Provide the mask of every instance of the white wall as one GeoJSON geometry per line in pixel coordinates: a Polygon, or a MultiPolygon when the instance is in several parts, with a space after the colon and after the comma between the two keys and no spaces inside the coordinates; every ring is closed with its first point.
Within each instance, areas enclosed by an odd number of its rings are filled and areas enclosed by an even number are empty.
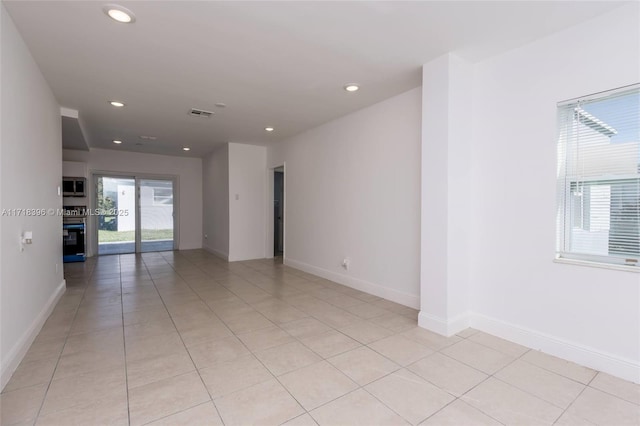
{"type": "MultiPolygon", "coordinates": [[[[179,157],[112,150],[98,149],[91,149],[90,151],[64,150],[63,155],[65,161],[82,161],[87,163],[89,176],[88,182],[89,207],[93,201],[94,195],[92,189],[94,184],[91,177],[94,172],[109,172],[148,175],[169,175],[178,177],[178,203],[176,210],[178,216],[179,232],[178,248],[181,250],[202,248],[202,160],[198,158],[179,157]]],[[[94,254],[96,244],[94,230],[88,229],[88,246],[92,250],[90,254],[94,254]]]]}
{"type": "MultiPolygon", "coordinates": [[[[356,288],[414,307],[419,306],[420,198],[420,149],[421,89],[417,88],[313,129],[280,143],[268,151],[268,167],[272,168],[286,163],[285,181],[285,263],[356,288]],[[340,266],[344,257],[351,258],[351,267],[347,272],[340,266]]],[[[274,245],[272,240],[265,245],[274,245]]]]}
{"type": "MultiPolygon", "coordinates": [[[[0,189],[2,209],[59,209],[63,201],[57,191],[62,175],[61,136],[61,123],[59,106],[51,91],[4,7],[0,4],[1,26],[1,120],[0,189]]],[[[62,219],[55,215],[39,216],[3,216],[1,220],[0,295],[0,358],[1,372],[0,387],[4,387],[48,316],[58,298],[64,291],[62,268],[62,219]],[[20,251],[19,242],[22,231],[33,231],[33,244],[20,251]]]]}
{"type": "Polygon", "coordinates": [[[229,152],[229,260],[232,261],[265,258],[264,248],[265,228],[267,218],[265,214],[266,208],[267,173],[266,162],[266,147],[234,143],[230,143],[228,146],[229,152]]]}
{"type": "Polygon", "coordinates": [[[475,313],[472,325],[494,333],[632,380],[640,381],[640,274],[620,271],[554,263],[556,222],[556,102],[638,82],[640,78],[640,25],[637,3],[478,64],[475,69],[472,168],[471,188],[473,211],[470,228],[471,274],[473,279],[472,304],[475,313]]]}
{"type": "Polygon", "coordinates": [[[228,260],[229,254],[229,148],[227,143],[215,149],[209,156],[203,158],[203,248],[228,260]]]}

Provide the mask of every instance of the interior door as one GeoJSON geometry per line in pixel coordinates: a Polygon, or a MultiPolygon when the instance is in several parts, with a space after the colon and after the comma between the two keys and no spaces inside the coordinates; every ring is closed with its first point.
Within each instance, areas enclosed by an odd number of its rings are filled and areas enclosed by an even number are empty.
{"type": "Polygon", "coordinates": [[[283,254],[284,234],[284,171],[276,169],[274,172],[274,256],[280,256],[283,254]]]}
{"type": "Polygon", "coordinates": [[[174,181],[171,179],[146,179],[138,178],[139,198],[140,240],[140,252],[161,251],[174,250],[174,181]]]}

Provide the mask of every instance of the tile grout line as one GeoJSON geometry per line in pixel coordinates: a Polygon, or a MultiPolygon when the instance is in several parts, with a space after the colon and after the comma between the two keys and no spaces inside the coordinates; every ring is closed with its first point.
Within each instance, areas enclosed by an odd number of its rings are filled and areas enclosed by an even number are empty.
{"type": "Polygon", "coordinates": [[[122,282],[122,269],[121,258],[119,254],[118,257],[119,274],[120,294],[120,298],[122,313],[121,317],[122,319],[122,332],[124,359],[125,385],[126,396],[127,404],[127,421],[130,426],[131,424],[130,398],[128,382],[129,378],[128,377],[127,348],[125,328],[124,309],[124,292],[122,282]]]}
{"type": "MultiPolygon", "coordinates": [[[[173,324],[187,354],[192,363],[196,373],[209,398],[207,402],[211,402],[215,409],[223,425],[225,424],[212,396],[201,375],[199,370],[190,353],[187,346],[184,341],[183,337],[176,324],[173,317],[159,291],[146,263],[143,258],[143,262],[150,276],[154,286],[159,295],[164,306],[173,324]]],[[[199,404],[168,415],[164,417],[167,417],[190,409],[203,404],[199,404]]],[[[183,279],[179,272],[175,268],[174,266],[170,264],[175,273],[183,279]]],[[[193,290],[185,280],[185,282],[193,292],[193,290]]],[[[164,256],[160,255],[166,260],[164,256]]],[[[157,418],[152,421],[158,420],[157,418]]]]}
{"type": "MultiPolygon", "coordinates": [[[[304,346],[321,357],[320,361],[292,370],[282,374],[280,376],[292,373],[319,363],[325,362],[334,368],[354,384],[357,386],[355,389],[323,403],[311,410],[307,410],[303,405],[289,390],[280,380],[279,377],[272,373],[264,363],[247,346],[247,348],[264,367],[268,371],[271,373],[278,382],[300,406],[315,422],[316,420],[310,412],[357,391],[362,390],[377,400],[401,418],[406,421],[408,420],[391,408],[387,406],[384,402],[380,401],[373,395],[365,389],[365,386],[373,382],[373,381],[364,385],[360,385],[333,364],[328,359],[364,347],[368,347],[368,345],[354,339],[352,339],[361,345],[359,347],[350,349],[333,355],[329,358],[325,358],[321,355],[310,348],[294,336],[290,335],[287,331],[279,327],[278,327],[304,346]]],[[[333,330],[351,339],[351,337],[346,335],[341,331],[336,329],[322,321],[321,319],[311,316],[314,319],[329,327],[333,330]]],[[[400,367],[382,377],[376,379],[375,381],[392,374],[403,368],[403,367],[390,360],[388,360],[399,366],[400,367]]],[[[295,418],[299,417],[304,414],[294,417],[295,418]]],[[[283,346],[283,345],[274,346],[274,347],[283,346]]],[[[379,340],[386,338],[387,336],[380,339],[379,340]]],[[[385,359],[389,359],[382,355],[385,359]]],[[[316,298],[313,294],[312,297],[316,298]]],[[[241,389],[236,392],[242,391],[241,389]]],[[[297,309],[294,305],[293,307],[297,309]]]]}
{"type": "MultiPolygon", "coordinates": [[[[510,383],[505,380],[498,377],[493,377],[499,381],[515,388],[525,393],[538,399],[564,411],[579,397],[587,386],[583,383],[573,382],[580,385],[584,387],[565,409],[555,403],[542,398],[538,396],[533,394],[527,390],[522,388],[515,384],[510,383]]],[[[560,378],[570,380],[570,379],[556,373],[553,373],[560,378]]],[[[495,372],[493,376],[497,373],[514,363],[510,363],[510,364],[499,370],[495,372]]],[[[527,352],[513,362],[520,360],[528,351],[527,352]]],[[[521,360],[525,363],[527,361],[521,360]]]]}
{"type": "MultiPolygon", "coordinates": [[[[535,351],[533,348],[527,348],[529,349],[512,362],[502,368],[490,376],[492,377],[497,373],[501,371],[516,361],[520,360],[534,367],[539,368],[563,379],[565,379],[582,386],[580,391],[565,408],[547,400],[543,399],[516,385],[505,381],[496,376],[494,378],[525,393],[562,410],[561,414],[554,420],[554,423],[558,421],[584,392],[588,388],[595,389],[590,385],[600,373],[598,370],[595,375],[589,379],[588,383],[584,383],[557,372],[538,365],[523,359],[526,354],[535,351]]],[[[624,400],[626,400],[608,392],[603,392],[613,397],[624,400]]],[[[492,349],[497,350],[488,346],[482,345],[492,349]]],[[[483,343],[475,342],[481,345],[483,343]]]]}
{"type": "MultiPolygon", "coordinates": [[[[283,423],[285,423],[306,413],[307,414],[313,418],[310,413],[303,405],[289,390],[281,381],[278,376],[275,375],[264,363],[260,358],[256,356],[255,352],[252,351],[242,340],[238,338],[236,333],[232,331],[232,332],[241,343],[258,362],[262,365],[265,370],[271,374],[273,378],[268,380],[272,380],[275,379],[279,384],[293,399],[300,407],[300,408],[305,412],[301,414],[288,419],[283,423]]],[[[297,339],[285,330],[275,324],[274,323],[275,326],[293,338],[297,341],[299,339],[297,339]]],[[[309,366],[314,364],[311,364],[304,367],[301,367],[297,369],[282,374],[282,375],[291,373],[292,372],[297,371],[301,369],[309,366]]],[[[348,379],[358,386],[358,388],[354,389],[354,391],[362,388],[361,386],[352,380],[352,379],[345,375],[348,379]]],[[[244,390],[248,388],[244,388],[230,393],[227,395],[231,395],[244,390]]],[[[318,363],[313,363],[316,364],[322,362],[328,362],[331,366],[332,364],[326,360],[327,359],[322,358],[322,360],[317,362],[318,363]]],[[[340,398],[346,395],[346,394],[338,397],[332,400],[327,402],[328,403],[340,398]]],[[[268,381],[263,381],[265,382],[257,383],[260,384],[265,383],[268,381]]],[[[283,345],[276,345],[278,346],[274,346],[274,347],[281,346],[283,345]]],[[[235,295],[239,298],[240,296],[235,295]]],[[[348,392],[347,394],[351,393],[352,392],[348,392]]],[[[303,344],[306,347],[302,342],[299,343],[303,344]]],[[[314,409],[318,408],[320,407],[316,407],[314,409]]],[[[343,374],[345,373],[340,372],[343,374]]],[[[215,406],[215,401],[214,404],[215,406]]],[[[326,404],[321,404],[324,405],[326,404]]]]}
{"type": "MultiPolygon", "coordinates": [[[[589,385],[595,378],[600,371],[592,370],[597,373],[585,383],[563,374],[532,362],[525,359],[521,360],[528,364],[541,369],[547,372],[552,373],[566,379],[578,384],[585,386],[589,386],[589,385]]],[[[537,353],[541,353],[548,356],[554,356],[541,351],[532,348],[527,352],[537,353]]],[[[573,363],[579,366],[585,368],[589,368],[576,363],[573,363]]],[[[563,361],[565,361],[560,358],[557,358],[563,361]]]]}
{"type": "MultiPolygon", "coordinates": [[[[496,372],[496,373],[507,367],[507,366],[512,364],[514,362],[519,359],[526,354],[526,353],[530,351],[528,350],[522,354],[518,357],[513,360],[508,364],[503,367],[497,371],[496,372]]],[[[492,347],[478,342],[474,342],[476,343],[487,348],[495,351],[501,353],[505,354],[493,347],[492,347]]],[[[241,299],[245,303],[247,303],[255,309],[254,305],[259,302],[254,303],[250,303],[245,300],[239,295],[235,293],[234,294],[241,299]]],[[[263,289],[259,286],[253,283],[256,281],[252,281],[244,277],[240,276],[239,277],[247,281],[252,284],[256,287],[263,289]]],[[[326,325],[326,323],[322,322],[322,320],[316,317],[315,316],[314,318],[312,314],[311,317],[318,321],[326,325]]],[[[341,331],[333,328],[334,327],[328,326],[333,330],[337,331],[342,334],[345,334],[341,332],[339,332],[341,331]]],[[[533,395],[526,391],[521,389],[524,392],[534,397],[536,396],[534,395],[533,395]]],[[[288,305],[291,306],[286,300],[283,300],[283,302],[288,305]]],[[[280,324],[276,323],[275,324],[276,326],[281,329],[280,324]]],[[[461,337],[462,339],[466,339],[471,336],[466,336],[468,337],[461,337]]],[[[435,352],[438,352],[442,350],[446,348],[442,348],[435,352]]],[[[397,334],[399,334],[400,333],[392,330],[390,330],[397,334]]],[[[297,341],[301,341],[300,340],[294,336],[294,337],[297,341]]],[[[492,377],[495,373],[494,373],[487,377],[492,377]]],[[[294,306],[293,307],[293,308],[298,309],[300,309],[294,306]]],[[[368,346],[368,344],[363,344],[364,346],[368,346]]],[[[317,299],[323,301],[325,301],[322,299],[317,299]]],[[[377,340],[385,339],[384,338],[384,337],[380,339],[377,340]]],[[[430,355],[428,355],[424,357],[428,357],[430,355]]],[[[470,367],[475,369],[474,367],[468,366],[470,367]]],[[[343,309],[339,307],[338,307],[336,308],[343,309]]],[[[371,343],[372,343],[376,341],[372,341],[371,343]]],[[[250,352],[253,354],[252,350],[250,352]]],[[[456,361],[461,362],[461,361],[456,360],[456,361]]],[[[405,367],[400,367],[403,368],[407,368],[405,367]]],[[[314,296],[312,295],[312,297],[316,297],[314,296]]],[[[363,342],[359,342],[357,343],[361,343],[363,342]]],[[[280,299],[278,300],[282,300],[283,299],[280,299]]],[[[285,331],[286,333],[286,330],[282,330],[285,331]]],[[[376,379],[379,380],[380,378],[376,379]]],[[[331,303],[329,302],[328,302],[326,303],[331,303]]],[[[364,319],[362,320],[367,320],[365,319],[364,319]]],[[[305,343],[301,342],[302,343],[304,344],[305,343]]],[[[279,345],[278,345],[276,346],[281,346],[279,345]]],[[[445,354],[444,354],[442,355],[447,355],[445,354]]],[[[506,354],[504,355],[509,355],[507,354],[506,354]]],[[[300,368],[305,368],[303,367],[302,367],[300,368]]],[[[389,374],[394,374],[392,373],[391,373],[389,374]]],[[[560,407],[559,407],[557,408],[562,408],[560,407]]],[[[420,360],[416,361],[417,362],[420,360]]]]}
{"type": "MultiPolygon", "coordinates": [[[[499,423],[504,424],[504,423],[500,421],[488,413],[487,413],[480,408],[466,402],[462,397],[489,380],[490,378],[494,378],[494,375],[515,362],[527,353],[528,351],[525,352],[491,374],[489,374],[481,370],[451,356],[441,351],[455,345],[455,343],[440,349],[435,352],[439,353],[443,356],[447,357],[487,376],[482,380],[458,396],[445,389],[439,387],[439,386],[425,378],[423,379],[453,396],[455,399],[446,405],[448,405],[458,400],[468,405],[499,423]]],[[[435,415],[446,407],[442,407],[441,409],[431,415],[427,419],[435,415]]],[[[504,355],[508,355],[500,352],[493,348],[490,348],[504,355]]],[[[463,340],[467,340],[469,338],[462,338],[463,340]]],[[[426,358],[434,354],[432,354],[425,357],[426,358]]],[[[500,379],[496,378],[494,379],[498,380],[500,379]]]]}
{"type": "MultiPolygon", "coordinates": [[[[638,406],[640,409],[640,399],[638,403],[637,403],[628,399],[625,397],[619,396],[608,391],[591,385],[595,380],[600,373],[602,373],[601,371],[597,371],[597,373],[585,386],[597,391],[604,393],[612,397],[625,401],[629,403],[638,406]]],[[[640,384],[637,384],[633,382],[631,382],[632,384],[636,386],[640,386],[640,384]]],[[[637,391],[640,393],[640,390],[637,391]]]]}
{"type": "MultiPolygon", "coordinates": [[[[151,274],[149,268],[154,268],[154,260],[158,259],[158,266],[161,270],[160,258],[176,274],[194,296],[206,306],[207,312],[211,312],[231,333],[262,366],[297,403],[304,412],[291,418],[288,421],[308,414],[315,421],[310,412],[333,402],[362,388],[366,393],[384,406],[404,419],[405,418],[365,388],[375,382],[397,373],[403,369],[409,371],[410,366],[438,353],[463,365],[487,375],[483,380],[464,392],[459,396],[454,395],[423,377],[418,375],[424,381],[434,386],[439,390],[453,396],[453,400],[443,406],[422,421],[426,420],[440,412],[458,400],[462,403],[467,404],[463,397],[492,378],[508,386],[512,386],[527,395],[562,410],[561,414],[553,421],[556,422],[570,409],[589,387],[602,392],[616,399],[638,405],[633,402],[604,390],[599,389],[592,386],[600,372],[596,371],[586,384],[578,381],[559,372],[553,371],[524,359],[525,356],[535,350],[527,348],[527,350],[490,374],[480,370],[443,352],[448,348],[460,342],[467,340],[488,349],[510,357],[510,353],[501,351],[490,345],[470,339],[477,333],[466,336],[458,336],[460,341],[435,350],[430,354],[422,357],[405,366],[398,364],[398,368],[363,385],[356,384],[355,389],[322,404],[310,410],[306,409],[289,391],[280,380],[280,377],[321,362],[326,362],[334,368],[336,368],[328,359],[360,348],[365,347],[388,360],[385,355],[368,346],[392,336],[403,336],[403,332],[411,330],[402,328],[397,331],[388,329],[393,334],[364,343],[347,335],[340,330],[326,323],[320,318],[308,313],[307,308],[299,308],[290,303],[289,293],[281,298],[275,295],[274,289],[270,284],[278,283],[278,286],[287,286],[287,280],[300,284],[300,288],[304,288],[305,281],[311,283],[315,283],[325,289],[337,291],[334,287],[319,280],[317,282],[305,276],[296,274],[291,268],[285,265],[281,268],[277,265],[270,265],[268,261],[252,262],[238,262],[238,267],[233,269],[225,268],[223,264],[218,262],[211,263],[203,256],[186,256],[173,252],[175,258],[169,259],[169,254],[159,253],[157,258],[140,257],[155,289],[181,340],[199,377],[209,396],[210,400],[159,418],[152,421],[171,416],[191,409],[197,406],[203,405],[211,401],[215,407],[220,420],[224,423],[221,415],[203,378],[190,353],[171,313],[165,300],[156,283],[157,277],[164,277],[164,272],[156,273],[156,279],[151,274]],[[281,331],[306,348],[320,357],[319,361],[306,365],[276,376],[256,354],[263,350],[274,348],[288,344],[286,343],[258,350],[251,350],[238,336],[244,333],[238,334],[229,329],[228,325],[204,299],[199,292],[206,291],[208,282],[200,282],[201,279],[211,280],[213,284],[217,283],[244,304],[267,319],[271,326],[281,331]],[[286,306],[299,311],[308,316],[302,317],[312,319],[329,328],[327,332],[333,331],[357,342],[359,346],[339,353],[326,358],[319,354],[309,347],[298,338],[290,333],[281,326],[297,319],[281,322],[276,322],[271,318],[277,318],[277,312],[272,315],[269,306],[263,308],[268,310],[269,316],[265,315],[258,305],[262,302],[272,298],[281,302],[286,306]],[[501,372],[518,361],[522,361],[529,365],[542,369],[560,378],[567,379],[574,383],[582,385],[582,389],[565,409],[535,395],[526,390],[505,381],[496,376],[501,372]],[[259,298],[252,302],[253,298],[252,289],[259,290],[267,295],[264,300],[259,298]],[[241,280],[239,286],[232,285],[228,287],[220,283],[219,279],[230,284],[235,279],[241,280]],[[190,274],[189,268],[195,268],[201,275],[195,274],[190,274]],[[299,283],[295,277],[306,280],[299,283]],[[222,279],[223,269],[226,271],[222,279]],[[246,289],[244,283],[248,283],[246,289]]],[[[89,279],[83,279],[83,287],[80,300],[74,309],[69,329],[64,335],[64,340],[62,348],[56,359],[54,370],[46,387],[44,395],[34,421],[38,421],[55,374],[60,365],[61,359],[72,333],[71,329],[77,320],[83,304],[93,300],[95,295],[91,290],[95,287],[91,283],[97,273],[101,272],[94,263],[89,273],[89,279]]],[[[126,346],[124,316],[123,258],[118,254],[121,316],[123,324],[123,333],[125,360],[125,370],[128,418],[129,424],[131,423],[129,401],[128,374],[126,359],[126,346]]],[[[316,300],[357,318],[358,323],[362,321],[386,329],[386,327],[377,323],[373,323],[370,318],[363,318],[310,293],[312,290],[303,289],[298,293],[294,292],[292,297],[306,295],[316,300]]],[[[431,350],[429,346],[423,344],[420,339],[404,336],[409,340],[431,350]]],[[[471,408],[499,422],[498,420],[474,405],[469,404],[471,408]]],[[[388,311],[389,313],[407,318],[414,321],[410,314],[405,314],[394,311],[388,311]]],[[[371,302],[363,301],[362,305],[367,304],[385,309],[371,302]]],[[[228,395],[243,391],[249,387],[245,387],[227,394],[228,395]]],[[[351,378],[338,369],[339,372],[353,382],[351,378]]],[[[262,330],[249,330],[248,333],[262,330]]],[[[293,285],[291,289],[300,289],[293,285]]],[[[372,318],[380,317],[386,314],[382,314],[372,318]]],[[[183,302],[179,302],[175,306],[179,306],[183,302]]],[[[167,289],[172,287],[167,285],[167,289]]],[[[97,277],[101,277],[103,273],[97,277]]]]}
{"type": "MultiPolygon", "coordinates": [[[[297,400],[278,378],[275,374],[272,373],[269,369],[255,354],[242,340],[238,338],[236,333],[231,330],[231,331],[236,338],[255,359],[264,367],[266,371],[270,373],[273,377],[273,379],[268,379],[271,380],[275,379],[280,385],[296,402],[305,413],[307,412],[303,405],[297,400]]],[[[224,424],[224,420],[217,407],[213,398],[211,398],[211,400],[218,411],[219,416],[223,422],[224,424]]],[[[196,370],[197,370],[200,377],[203,382],[203,384],[209,393],[208,389],[204,383],[201,376],[199,371],[196,366],[196,370]]],[[[279,327],[277,327],[292,337],[289,333],[286,332],[286,330],[283,330],[279,327]]],[[[215,315],[215,312],[207,305],[207,306],[215,315]]],[[[239,392],[245,390],[246,388],[236,391],[239,392]]],[[[268,381],[263,381],[265,382],[257,383],[260,384],[265,383],[268,381]]],[[[230,395],[237,392],[232,392],[227,395],[230,395]]],[[[285,421],[285,422],[290,420],[293,418],[290,418],[285,421]]],[[[187,285],[191,288],[189,285],[187,281],[187,285]]],[[[199,294],[198,296],[200,298],[201,298],[199,294]]],[[[297,416],[293,417],[294,418],[299,416],[297,416]]],[[[240,296],[235,295],[238,297],[240,296]]],[[[224,322],[222,319],[221,320],[224,322]]]]}
{"type": "MultiPolygon", "coordinates": [[[[321,363],[322,362],[326,362],[355,384],[358,387],[351,391],[325,402],[317,407],[314,407],[313,410],[321,407],[337,400],[358,390],[362,390],[371,396],[397,415],[404,420],[408,422],[407,419],[383,402],[369,392],[365,387],[366,386],[374,382],[390,375],[405,368],[394,361],[381,354],[378,354],[394,364],[398,367],[392,371],[364,385],[360,385],[333,364],[329,359],[351,351],[365,347],[377,353],[379,353],[367,345],[373,343],[391,336],[385,336],[367,343],[362,342],[352,338],[341,331],[324,322],[320,318],[314,317],[311,313],[309,318],[313,318],[318,321],[327,326],[332,330],[337,332],[348,338],[353,340],[360,345],[356,348],[349,349],[334,355],[328,358],[325,358],[321,355],[310,348],[297,338],[283,329],[277,323],[273,323],[276,327],[295,339],[296,341],[321,357],[321,361],[316,362],[284,373],[279,376],[281,376],[295,372],[312,365],[321,363]]],[[[240,339],[239,339],[245,347],[263,366],[278,382],[300,406],[303,410],[313,418],[309,410],[308,410],[303,406],[280,380],[278,376],[273,373],[256,354],[257,353],[253,351],[240,339]]],[[[348,312],[344,309],[336,306],[322,299],[320,299],[313,295],[309,295],[318,300],[329,304],[346,312],[348,312]]],[[[253,307],[251,303],[246,302],[241,296],[231,290],[229,290],[246,303],[253,307]]],[[[289,306],[299,310],[298,308],[283,300],[283,303],[289,306]]],[[[262,350],[270,349],[276,347],[283,346],[288,343],[274,346],[273,347],[261,349],[262,350]]],[[[390,329],[392,333],[398,334],[400,333],[390,329]]],[[[243,390],[245,389],[241,389],[229,394],[229,395],[243,390]]],[[[242,277],[241,278],[251,283],[250,281],[242,277]]],[[[188,282],[185,280],[188,286],[191,288],[188,282]]],[[[389,311],[389,313],[394,314],[396,313],[389,311]]],[[[239,336],[234,332],[235,337],[239,336]]],[[[366,304],[370,302],[362,302],[366,304]]],[[[329,288],[328,286],[323,288],[329,288]]],[[[260,288],[254,284],[253,285],[260,288]]],[[[381,316],[386,314],[382,314],[381,316]]],[[[295,418],[300,416],[296,416],[295,418]]],[[[292,420],[290,419],[286,421],[292,420]]]]}
{"type": "Polygon", "coordinates": [[[590,385],[595,379],[599,373],[600,372],[596,372],[596,374],[591,378],[587,384],[581,383],[584,387],[583,388],[573,400],[563,411],[554,421],[554,424],[568,411],[586,390],[588,388],[590,388],[590,385]]]}
{"type": "MultiPolygon", "coordinates": [[[[493,378],[509,386],[512,386],[530,396],[548,404],[563,411],[554,421],[555,424],[558,420],[580,396],[588,386],[583,383],[573,381],[584,386],[580,392],[565,409],[557,405],[539,397],[516,385],[507,382],[494,375],[498,373],[519,360],[529,363],[522,359],[525,355],[534,349],[528,348],[529,349],[507,364],[491,374],[481,382],[476,385],[461,395],[459,399],[464,402],[461,398],[463,396],[477,387],[486,382],[489,378],[493,378]]],[[[499,422],[499,420],[495,418],[478,407],[472,406],[472,407],[499,422]]],[[[442,354],[466,365],[471,368],[473,367],[444,353],[442,354]]],[[[544,369],[562,378],[571,379],[552,371],[544,369]]],[[[481,345],[489,348],[504,354],[496,349],[485,345],[481,345]]],[[[532,365],[538,367],[537,365],[528,363],[532,365]]],[[[596,377],[594,376],[591,381],[596,377]]],[[[474,342],[479,344],[478,342],[474,342]]]]}
{"type": "Polygon", "coordinates": [[[587,388],[589,386],[584,386],[584,387],[579,393],[576,397],[560,414],[554,421],[553,424],[557,423],[557,422],[573,405],[576,401],[584,392],[587,388]]]}
{"type": "MultiPolygon", "coordinates": [[[[71,320],[69,329],[66,333],[64,338],[64,342],[59,354],[58,355],[55,367],[50,379],[47,385],[43,396],[42,401],[34,418],[34,424],[38,421],[47,396],[59,365],[63,353],[66,346],[71,333],[71,330],[76,319],[81,305],[85,298],[87,289],[90,282],[93,276],[95,268],[95,262],[90,272],[89,278],[84,284],[84,289],[82,293],[82,296],[74,312],[73,319],[71,320]]],[[[48,320],[51,315],[46,319],[48,320]]],[[[65,291],[66,293],[66,286],[65,291]]]]}
{"type": "MultiPolygon", "coordinates": [[[[491,350],[494,351],[508,355],[510,355],[507,353],[505,354],[505,353],[491,346],[478,342],[474,342],[491,350]]],[[[530,351],[529,349],[523,353],[513,360],[508,364],[504,366],[500,369],[494,373],[494,374],[498,372],[503,368],[505,368],[512,363],[519,359],[523,356],[528,352],[530,351]]],[[[256,281],[251,281],[246,275],[242,276],[243,275],[238,275],[240,278],[250,283],[254,283],[256,281]]],[[[260,302],[253,303],[249,303],[244,300],[245,299],[240,298],[244,303],[248,303],[249,305],[255,309],[255,304],[260,302]]],[[[533,397],[540,399],[536,396],[532,394],[525,390],[521,390],[524,392],[532,396],[533,397]]],[[[472,336],[474,335],[472,334],[473,335],[465,336],[458,336],[462,339],[467,339],[472,336]]],[[[321,319],[311,316],[311,318],[313,318],[318,321],[324,324],[321,319]]],[[[551,372],[561,377],[566,377],[562,375],[555,372],[551,372]]],[[[289,304],[287,300],[282,299],[278,299],[281,300],[287,304],[289,304]]],[[[254,284],[253,285],[264,290],[264,288],[262,288],[258,285],[254,284]]],[[[282,328],[279,323],[274,324],[278,327],[282,328]]],[[[330,328],[339,332],[341,332],[340,331],[333,328],[334,327],[329,326],[330,328]]],[[[268,275],[263,273],[267,278],[272,277],[268,275]]],[[[401,332],[398,332],[394,331],[395,334],[401,334],[401,332]]],[[[300,341],[301,340],[294,336],[296,340],[300,341]]],[[[441,351],[446,348],[442,348],[437,351],[441,351]]],[[[616,395],[612,395],[615,397],[621,399],[616,395]]],[[[299,309],[295,306],[292,306],[297,309],[299,309]]],[[[550,403],[551,405],[555,405],[556,404],[550,403]]],[[[247,267],[251,269],[250,265],[247,267]]],[[[421,343],[418,340],[417,343],[421,343]]],[[[498,380],[503,381],[497,378],[496,379],[498,380]]],[[[470,366],[470,367],[475,369],[475,368],[470,366]]],[[[508,385],[513,386],[513,385],[508,384],[508,385]]],[[[263,271],[259,271],[257,272],[261,272],[263,271]]],[[[455,360],[459,362],[461,361],[455,360]]],[[[519,389],[517,386],[515,387],[519,389]]],[[[474,334],[477,334],[477,332],[475,333],[474,334]]],[[[445,355],[446,357],[446,354],[442,354],[445,355]]],[[[311,296],[314,297],[316,296],[311,296]]],[[[291,306],[293,305],[288,305],[291,306]]],[[[562,407],[557,407],[560,408],[562,407]]]]}

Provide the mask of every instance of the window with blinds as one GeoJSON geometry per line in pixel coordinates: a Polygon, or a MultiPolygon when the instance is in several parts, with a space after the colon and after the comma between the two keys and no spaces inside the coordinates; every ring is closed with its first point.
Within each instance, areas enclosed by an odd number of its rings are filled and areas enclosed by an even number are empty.
{"type": "Polygon", "coordinates": [[[640,84],[558,104],[559,137],[558,142],[558,228],[557,257],[612,264],[640,267],[640,84]]]}

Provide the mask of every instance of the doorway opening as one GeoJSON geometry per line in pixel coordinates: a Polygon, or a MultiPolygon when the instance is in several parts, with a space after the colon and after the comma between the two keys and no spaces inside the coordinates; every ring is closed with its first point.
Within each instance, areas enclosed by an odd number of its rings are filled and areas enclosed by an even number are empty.
{"type": "Polygon", "coordinates": [[[96,209],[97,217],[96,230],[97,251],[98,255],[174,250],[176,238],[174,206],[175,182],[174,178],[145,178],[130,176],[95,175],[96,189],[96,209]]]}
{"type": "Polygon", "coordinates": [[[274,173],[273,180],[274,184],[273,197],[274,202],[273,205],[273,230],[273,248],[274,258],[278,259],[282,259],[284,252],[284,199],[285,195],[284,178],[284,166],[281,166],[274,169],[274,173]]]}

